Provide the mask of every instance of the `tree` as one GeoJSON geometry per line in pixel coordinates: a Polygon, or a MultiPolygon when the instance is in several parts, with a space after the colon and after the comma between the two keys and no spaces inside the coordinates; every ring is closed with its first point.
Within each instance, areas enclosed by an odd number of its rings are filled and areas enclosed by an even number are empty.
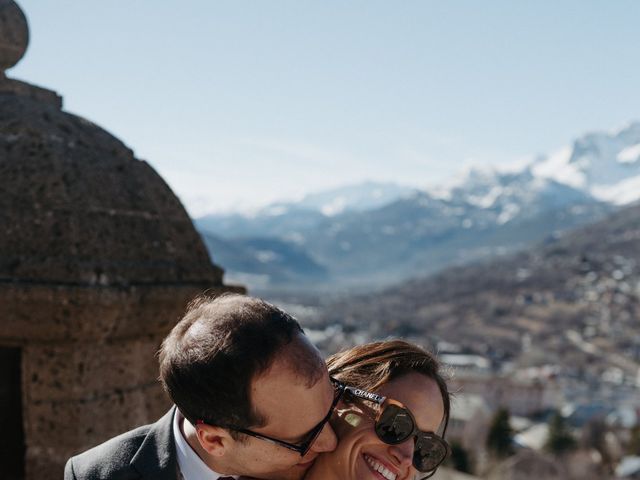
{"type": "Polygon", "coordinates": [[[603,417],[599,416],[590,419],[587,424],[583,427],[582,432],[581,445],[589,449],[595,449],[601,454],[601,464],[611,472],[615,471],[615,466],[617,462],[616,455],[617,450],[611,441],[615,442],[615,436],[608,441],[607,436],[609,429],[603,417]]]}
{"type": "Polygon", "coordinates": [[[630,436],[630,440],[628,445],[627,450],[630,455],[637,455],[640,450],[640,422],[631,429],[630,436]]]}
{"type": "Polygon", "coordinates": [[[509,456],[513,453],[513,431],[510,425],[510,415],[508,409],[499,409],[495,414],[492,419],[487,439],[487,449],[497,457],[502,458],[509,456]]]}
{"type": "Polygon", "coordinates": [[[549,431],[548,438],[545,445],[546,450],[555,455],[559,456],[576,448],[577,443],[575,438],[572,435],[568,427],[564,418],[558,411],[549,419],[549,431]]]}

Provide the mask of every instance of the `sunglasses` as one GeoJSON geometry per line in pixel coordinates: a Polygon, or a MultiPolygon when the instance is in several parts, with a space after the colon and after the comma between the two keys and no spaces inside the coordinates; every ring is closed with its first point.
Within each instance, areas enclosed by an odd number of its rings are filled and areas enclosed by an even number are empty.
{"type": "MultiPolygon", "coordinates": [[[[343,383],[335,379],[330,379],[334,389],[334,398],[328,412],[322,420],[308,432],[305,434],[300,442],[294,443],[285,441],[243,428],[231,425],[217,425],[223,428],[234,431],[277,445],[296,452],[303,456],[307,453],[324,428],[327,423],[331,418],[338,404],[349,387],[343,383]]],[[[202,420],[197,420],[196,425],[206,425],[204,424],[216,425],[215,423],[202,420]]]]}
{"type": "Polygon", "coordinates": [[[371,408],[365,405],[365,412],[375,423],[374,430],[379,439],[386,444],[391,445],[401,444],[411,438],[414,438],[414,449],[412,461],[413,466],[420,472],[429,474],[421,479],[424,480],[432,476],[439,465],[443,463],[450,451],[449,445],[443,438],[432,432],[426,432],[418,429],[416,420],[410,410],[401,403],[395,400],[359,389],[347,387],[346,391],[345,402],[355,403],[370,402],[374,404],[376,408],[371,408]]]}

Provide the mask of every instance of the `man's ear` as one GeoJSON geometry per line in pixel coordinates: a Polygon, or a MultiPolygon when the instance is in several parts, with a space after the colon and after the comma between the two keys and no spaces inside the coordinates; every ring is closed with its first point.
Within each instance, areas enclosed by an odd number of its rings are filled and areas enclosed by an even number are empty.
{"type": "Polygon", "coordinates": [[[224,455],[226,450],[233,447],[231,446],[236,442],[231,436],[228,430],[220,427],[209,425],[199,425],[196,430],[198,440],[203,449],[210,455],[220,457],[224,455]]]}

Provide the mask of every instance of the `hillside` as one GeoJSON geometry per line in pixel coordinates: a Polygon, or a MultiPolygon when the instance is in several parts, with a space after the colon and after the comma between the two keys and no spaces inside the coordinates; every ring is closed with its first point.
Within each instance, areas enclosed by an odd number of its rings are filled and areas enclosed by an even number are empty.
{"type": "Polygon", "coordinates": [[[433,343],[443,340],[460,345],[462,349],[487,355],[497,366],[509,362],[526,366],[548,364],[561,365],[567,374],[595,381],[614,372],[620,382],[636,382],[640,366],[640,205],[624,209],[599,222],[546,242],[531,250],[490,262],[450,269],[430,278],[409,281],[393,288],[366,295],[350,297],[323,307],[311,326],[321,329],[340,324],[344,332],[369,338],[402,335],[433,343]]]}
{"type": "Polygon", "coordinates": [[[227,280],[242,283],[249,282],[258,287],[269,282],[284,283],[299,283],[308,286],[308,282],[320,282],[326,280],[326,270],[309,257],[306,252],[291,242],[272,237],[258,237],[236,238],[233,242],[208,233],[202,235],[205,244],[212,254],[213,261],[225,266],[234,265],[234,271],[227,275],[227,280]]]}

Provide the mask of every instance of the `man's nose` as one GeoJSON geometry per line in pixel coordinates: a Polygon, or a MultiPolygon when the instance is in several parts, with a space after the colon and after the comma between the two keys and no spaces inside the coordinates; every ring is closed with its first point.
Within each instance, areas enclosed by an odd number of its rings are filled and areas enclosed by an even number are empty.
{"type": "Polygon", "coordinates": [[[329,423],[326,423],[320,434],[310,449],[319,453],[326,452],[330,452],[336,449],[337,443],[337,438],[332,428],[329,423]]]}

